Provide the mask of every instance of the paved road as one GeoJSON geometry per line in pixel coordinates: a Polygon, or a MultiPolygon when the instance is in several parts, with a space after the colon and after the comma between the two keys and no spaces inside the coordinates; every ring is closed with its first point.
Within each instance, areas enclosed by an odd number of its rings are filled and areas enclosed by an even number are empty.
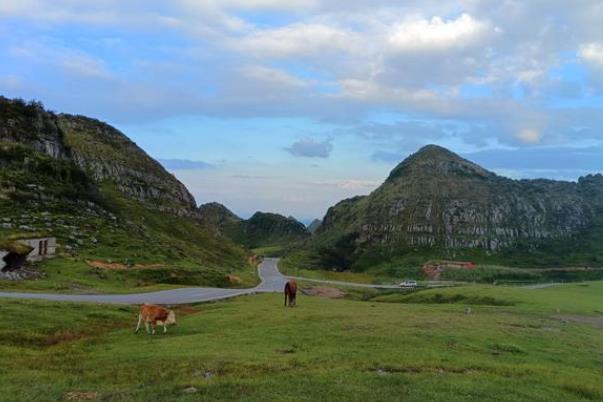
{"type": "Polygon", "coordinates": [[[358,283],[329,280],[312,279],[308,278],[293,276],[287,276],[287,278],[302,281],[320,283],[335,285],[345,286],[350,287],[375,288],[382,289],[400,289],[400,287],[395,285],[379,285],[358,283]]]}
{"type": "Polygon", "coordinates": [[[163,304],[183,304],[216,300],[260,292],[279,292],[283,290],[286,279],[277,269],[278,259],[266,259],[260,266],[258,271],[261,281],[260,285],[254,288],[244,289],[227,289],[194,287],[146,293],[116,295],[106,294],[101,295],[95,294],[54,294],[7,292],[0,292],[0,297],[27,299],[40,299],[53,301],[84,302],[119,304],[140,304],[144,303],[163,304]]]}

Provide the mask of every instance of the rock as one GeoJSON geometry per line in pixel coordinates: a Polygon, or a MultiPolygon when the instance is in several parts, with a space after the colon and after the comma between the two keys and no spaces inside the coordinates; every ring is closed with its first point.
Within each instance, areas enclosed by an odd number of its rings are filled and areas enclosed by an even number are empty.
{"type": "Polygon", "coordinates": [[[499,176],[441,147],[431,145],[423,148],[400,163],[381,186],[367,196],[357,197],[342,201],[328,210],[319,231],[305,247],[320,259],[319,265],[348,269],[365,256],[382,256],[383,260],[423,248],[430,248],[449,257],[459,250],[476,249],[493,254],[524,244],[526,254],[549,242],[575,238],[598,228],[597,211],[603,209],[603,177],[587,177],[575,182],[544,180],[514,180],[499,176]]]}
{"type": "Polygon", "coordinates": [[[185,388],[183,392],[187,394],[194,394],[198,392],[198,389],[196,387],[192,386],[185,388]]]}
{"type": "Polygon", "coordinates": [[[99,397],[99,392],[87,392],[75,391],[71,391],[64,394],[64,400],[71,401],[97,400],[99,397]]]}

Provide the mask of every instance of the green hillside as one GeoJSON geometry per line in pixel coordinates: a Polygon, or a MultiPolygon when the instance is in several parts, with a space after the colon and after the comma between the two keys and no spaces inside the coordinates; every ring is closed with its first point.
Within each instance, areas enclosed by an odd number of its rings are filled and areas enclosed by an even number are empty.
{"type": "Polygon", "coordinates": [[[200,222],[193,197],[181,183],[119,131],[104,123],[80,116],[56,115],[43,109],[40,104],[0,98],[0,233],[0,237],[49,235],[57,237],[60,246],[58,258],[42,264],[39,268],[46,276],[40,280],[15,283],[0,282],[2,288],[24,288],[84,291],[92,289],[123,290],[161,285],[213,285],[232,286],[226,275],[233,274],[242,278],[236,285],[242,286],[256,283],[254,268],[248,264],[248,253],[227,239],[220,237],[200,222]]]}
{"type": "Polygon", "coordinates": [[[309,238],[310,234],[309,230],[300,222],[291,217],[286,217],[280,214],[261,212],[256,212],[249,220],[243,220],[219,203],[208,203],[199,207],[199,213],[204,224],[213,228],[218,233],[249,249],[254,249],[261,254],[279,254],[285,248],[293,244],[301,242],[309,238]]]}
{"type": "Polygon", "coordinates": [[[437,259],[470,260],[481,264],[531,268],[540,267],[603,267],[603,249],[599,246],[603,240],[603,175],[593,175],[581,178],[578,182],[543,180],[513,180],[499,176],[443,148],[431,145],[423,148],[396,167],[383,184],[370,195],[345,200],[329,209],[321,225],[304,249],[288,257],[284,264],[340,270],[379,271],[394,276],[421,276],[419,269],[426,261],[437,259]]]}

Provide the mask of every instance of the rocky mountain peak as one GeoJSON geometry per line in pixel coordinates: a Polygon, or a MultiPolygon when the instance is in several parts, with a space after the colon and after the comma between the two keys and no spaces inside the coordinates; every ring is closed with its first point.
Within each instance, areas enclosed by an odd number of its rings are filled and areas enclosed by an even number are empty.
{"type": "Polygon", "coordinates": [[[411,175],[424,176],[428,175],[433,177],[442,176],[454,176],[469,177],[488,178],[495,177],[495,174],[463,158],[451,151],[438,145],[431,144],[423,147],[400,163],[397,167],[393,169],[387,181],[394,181],[399,177],[411,175]]]}

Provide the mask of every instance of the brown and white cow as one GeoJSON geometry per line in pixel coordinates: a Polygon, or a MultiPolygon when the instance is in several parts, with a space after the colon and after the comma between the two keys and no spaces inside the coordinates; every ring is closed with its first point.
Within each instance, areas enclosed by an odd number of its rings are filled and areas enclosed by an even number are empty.
{"type": "Polygon", "coordinates": [[[285,306],[287,306],[287,300],[288,298],[290,308],[291,307],[295,307],[296,303],[297,283],[293,280],[287,282],[284,289],[285,301],[285,306]]]}
{"type": "Polygon", "coordinates": [[[151,333],[149,326],[152,326],[152,334],[155,334],[156,326],[158,325],[162,325],[165,333],[167,332],[167,325],[175,325],[176,321],[175,312],[160,306],[148,304],[143,304],[140,308],[138,319],[138,323],[135,332],[136,334],[139,330],[142,322],[144,322],[147,333],[151,333]]]}

